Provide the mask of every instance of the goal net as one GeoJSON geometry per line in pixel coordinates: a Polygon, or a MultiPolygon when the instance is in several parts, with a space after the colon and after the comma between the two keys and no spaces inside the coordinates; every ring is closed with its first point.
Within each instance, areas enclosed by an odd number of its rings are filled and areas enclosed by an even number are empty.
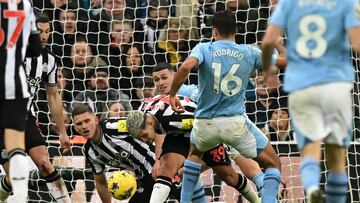
{"type": "MultiPolygon", "coordinates": [[[[51,30],[48,46],[58,57],[58,70],[57,74],[65,111],[64,115],[68,133],[72,137],[73,149],[69,155],[62,155],[58,142],[57,130],[49,110],[43,85],[37,96],[36,112],[43,135],[46,139],[52,163],[60,168],[73,202],[101,202],[95,188],[92,174],[86,163],[83,152],[84,140],[73,131],[70,117],[71,109],[78,103],[88,103],[99,118],[104,119],[110,116],[118,116],[138,107],[143,98],[154,94],[154,85],[151,75],[151,70],[157,63],[165,61],[177,68],[190,52],[196,43],[211,40],[211,32],[212,16],[215,11],[227,8],[233,10],[236,15],[238,31],[235,42],[259,46],[266,29],[267,21],[277,1],[273,0],[106,0],[74,0],[64,1],[32,0],[36,11],[47,14],[51,21],[51,30]]],[[[277,198],[282,202],[305,202],[298,169],[301,159],[296,147],[296,141],[289,120],[287,105],[287,96],[282,90],[282,72],[273,78],[278,87],[266,88],[260,73],[255,73],[248,86],[246,97],[246,107],[249,118],[268,135],[280,157],[282,165],[282,182],[277,198]]],[[[360,202],[359,193],[358,169],[359,110],[359,79],[357,74],[354,90],[354,139],[349,150],[348,157],[349,188],[348,197],[350,202],[360,202]]],[[[235,190],[227,186],[210,170],[201,175],[209,200],[215,202],[245,202],[235,190]]],[[[30,202],[50,202],[51,198],[35,167],[31,170],[30,191],[30,202]]],[[[191,84],[197,84],[197,72],[192,72],[187,82],[191,84]]],[[[359,56],[352,54],[353,67],[359,68],[359,56]]],[[[327,170],[323,163],[322,187],[326,181],[325,175],[327,170]]]]}

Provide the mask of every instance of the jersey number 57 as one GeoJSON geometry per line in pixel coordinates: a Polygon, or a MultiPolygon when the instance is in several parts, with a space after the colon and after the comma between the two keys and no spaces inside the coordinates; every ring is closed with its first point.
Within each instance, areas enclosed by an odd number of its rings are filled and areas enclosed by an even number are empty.
{"type": "MultiPolygon", "coordinates": [[[[25,12],[22,10],[3,10],[3,13],[0,14],[3,15],[3,18],[8,18],[10,22],[11,17],[12,18],[18,18],[16,26],[14,30],[11,34],[7,44],[6,47],[7,49],[12,47],[15,45],[16,45],[18,39],[22,31],[25,19],[25,12]]],[[[1,25],[0,30],[0,46],[2,46],[4,42],[5,36],[5,32],[1,25]]],[[[10,0],[0,0],[0,2],[7,2],[10,0]]]]}

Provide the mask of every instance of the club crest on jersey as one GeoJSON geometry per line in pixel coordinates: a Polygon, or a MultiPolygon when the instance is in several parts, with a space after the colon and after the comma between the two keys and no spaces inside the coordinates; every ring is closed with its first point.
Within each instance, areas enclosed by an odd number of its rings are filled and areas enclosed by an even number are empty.
{"type": "Polygon", "coordinates": [[[43,71],[41,72],[46,72],[47,74],[48,70],[48,64],[46,63],[44,63],[42,67],[43,71]]]}

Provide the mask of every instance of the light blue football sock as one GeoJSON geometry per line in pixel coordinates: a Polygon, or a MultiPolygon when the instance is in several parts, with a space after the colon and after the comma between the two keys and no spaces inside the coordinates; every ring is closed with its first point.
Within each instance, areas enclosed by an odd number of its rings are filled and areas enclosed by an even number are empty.
{"type": "Polygon", "coordinates": [[[319,164],[317,160],[311,157],[304,157],[303,161],[301,162],[300,169],[302,183],[304,187],[305,192],[309,191],[307,190],[309,189],[313,189],[317,187],[319,187],[320,177],[320,168],[319,164]]]}
{"type": "Polygon", "coordinates": [[[276,197],[278,192],[280,181],[281,183],[281,175],[279,169],[275,168],[269,168],[265,170],[264,180],[263,178],[264,186],[262,196],[262,203],[272,203],[277,202],[277,201],[276,197]]]}
{"type": "Polygon", "coordinates": [[[195,189],[193,193],[193,196],[191,201],[193,202],[191,203],[206,203],[208,202],[206,197],[205,195],[205,191],[203,187],[203,184],[201,180],[198,180],[197,184],[195,185],[195,189]]]}
{"type": "Polygon", "coordinates": [[[329,172],[327,177],[326,192],[327,197],[326,198],[326,203],[345,203],[346,201],[347,194],[346,194],[348,187],[348,178],[346,173],[337,173],[329,172]]]}
{"type": "Polygon", "coordinates": [[[199,177],[201,169],[201,164],[189,160],[185,160],[184,167],[183,177],[182,181],[181,200],[180,202],[183,203],[190,203],[194,192],[195,185],[197,184],[199,177]]]}
{"type": "Polygon", "coordinates": [[[259,193],[262,195],[264,186],[264,181],[263,183],[264,176],[265,174],[261,172],[257,174],[252,178],[252,180],[255,184],[259,193]]]}

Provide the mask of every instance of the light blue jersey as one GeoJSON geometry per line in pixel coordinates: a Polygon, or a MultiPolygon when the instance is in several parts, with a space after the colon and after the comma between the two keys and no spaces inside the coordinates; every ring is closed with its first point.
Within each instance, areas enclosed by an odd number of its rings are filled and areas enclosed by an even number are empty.
{"type": "MultiPolygon", "coordinates": [[[[251,74],[254,69],[259,69],[262,63],[261,58],[261,51],[253,46],[245,45],[239,45],[232,41],[224,40],[206,43],[199,43],[192,51],[190,55],[197,58],[199,62],[198,72],[199,82],[199,87],[198,106],[195,112],[195,118],[212,118],[224,116],[229,116],[242,115],[245,111],[244,98],[247,85],[251,74]]],[[[273,62],[276,62],[276,54],[273,57],[273,62]]]]}
{"type": "Polygon", "coordinates": [[[182,95],[188,97],[192,100],[196,102],[197,102],[198,96],[198,87],[195,85],[194,84],[188,85],[182,84],[184,85],[181,85],[179,89],[177,94],[182,95]]]}
{"type": "Polygon", "coordinates": [[[288,63],[285,74],[284,85],[284,89],[289,92],[305,88],[312,85],[343,81],[351,83],[354,79],[354,73],[350,58],[350,48],[346,30],[355,26],[360,26],[360,7],[356,5],[355,0],[281,0],[272,17],[270,23],[278,26],[285,30],[288,38],[286,46],[287,50],[288,63]]]}

